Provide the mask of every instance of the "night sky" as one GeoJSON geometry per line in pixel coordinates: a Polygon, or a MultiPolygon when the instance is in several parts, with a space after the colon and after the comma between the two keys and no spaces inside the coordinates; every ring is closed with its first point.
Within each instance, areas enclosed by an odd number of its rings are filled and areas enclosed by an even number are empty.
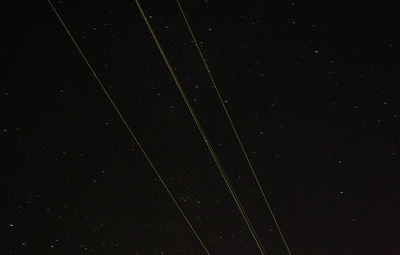
{"type": "MultiPolygon", "coordinates": [[[[400,5],[395,1],[244,1],[182,0],[182,4],[216,81],[293,255],[310,255],[399,254],[400,113],[398,16],[400,5]]],[[[76,49],[47,2],[43,0],[3,6],[1,12],[0,52],[1,66],[0,87],[1,122],[0,130],[2,209],[1,224],[2,242],[0,254],[55,254],[59,255],[102,254],[134,255],[177,254],[206,254],[169,197],[76,49]]],[[[243,255],[260,254],[224,183],[210,154],[146,26],[134,1],[96,1],[56,0],[54,4],[127,121],[212,254],[243,255]]],[[[269,255],[288,254],[268,212],[175,1],[148,0],[141,3],[195,111],[269,255]]]]}

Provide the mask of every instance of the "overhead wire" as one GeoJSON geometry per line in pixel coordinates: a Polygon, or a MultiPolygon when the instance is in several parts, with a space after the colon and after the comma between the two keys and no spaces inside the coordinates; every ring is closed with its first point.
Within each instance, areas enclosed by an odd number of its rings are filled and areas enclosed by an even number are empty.
{"type": "Polygon", "coordinates": [[[201,127],[200,122],[193,109],[179,81],[177,76],[167,58],[165,53],[152,28],[138,0],[134,0],[148,28],[155,43],[165,62],[184,101],[189,110],[192,117],[197,126],[206,145],[213,158],[222,177],[228,189],[246,224],[261,254],[266,254],[265,250],[262,244],[243,207],[228,178],[226,173],[223,168],[212,146],[209,141],[203,128],[201,127]]]}
{"type": "Polygon", "coordinates": [[[130,135],[136,143],[139,148],[157,177],[160,181],[178,210],[185,220],[191,230],[192,231],[207,255],[210,255],[210,253],[202,240],[192,224],[178,203],[176,199],[164,181],[159,172],[146,152],[136,136],[134,134],[130,126],[125,119],[114,102],[92,66],[81,49],[66,25],[56,9],[50,0],[47,0],[50,6],[75,46],[84,61],[90,70],[99,85],[105,94],[111,104],[129,132],[130,135]]]}
{"type": "Polygon", "coordinates": [[[273,219],[275,225],[278,231],[286,249],[289,255],[291,255],[291,251],[284,236],[282,231],[274,214],[272,208],[262,187],[255,171],[246,151],[242,142],[240,138],[237,130],[230,115],[215,81],[208,65],[191,27],[181,4],[179,0],[176,0],[178,6],[187,27],[199,54],[208,74],[208,75],[215,90],[219,100],[222,106],[235,135],[238,142],[243,153],[260,192],[261,193],[269,212],[273,219]]]}

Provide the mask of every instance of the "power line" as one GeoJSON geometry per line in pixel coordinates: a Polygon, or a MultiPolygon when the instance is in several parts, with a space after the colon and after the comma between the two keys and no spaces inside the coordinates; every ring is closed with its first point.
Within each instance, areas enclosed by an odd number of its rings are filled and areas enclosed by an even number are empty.
{"type": "Polygon", "coordinates": [[[205,143],[213,158],[222,177],[240,212],[261,254],[266,254],[265,250],[261,242],[258,237],[254,228],[251,223],[232,186],[214,150],[207,137],[205,132],[201,126],[199,120],[196,115],[173,69],[166,56],[146,16],[138,0],[135,0],[137,6],[151,34],[153,39],[156,44],[158,49],[162,56],[180,92],[183,99],[189,110],[192,117],[195,122],[197,127],[201,134],[205,143]]]}
{"type": "Polygon", "coordinates": [[[98,83],[120,118],[129,132],[131,136],[141,150],[147,161],[167,192],[173,202],[176,206],[178,210],[181,214],[200,243],[206,254],[210,255],[210,253],[206,247],[195,229],[185,214],[175,198],[160,175],[158,171],[148,155],[137,138],[134,134],[131,128],[121,113],[109,94],[96,73],[89,62],[81,49],[77,43],[67,27],[59,14],[53,5],[50,0],[48,0],[49,5],[57,17],[77,49],[84,61],[87,65],[98,83]]]}
{"type": "Polygon", "coordinates": [[[260,191],[267,207],[272,217],[276,227],[278,230],[281,238],[289,255],[291,255],[291,252],[285,238],[283,234],[276,218],[274,214],[263,189],[253,167],[251,163],[247,153],[237,131],[237,130],[229,113],[223,99],[221,95],[211,72],[208,66],[204,56],[201,50],[191,27],[183,9],[179,0],[176,0],[180,11],[185,21],[187,27],[190,33],[198,52],[207,71],[208,75],[215,90],[217,94],[219,100],[222,106],[235,135],[248,164],[253,176],[260,191]]]}

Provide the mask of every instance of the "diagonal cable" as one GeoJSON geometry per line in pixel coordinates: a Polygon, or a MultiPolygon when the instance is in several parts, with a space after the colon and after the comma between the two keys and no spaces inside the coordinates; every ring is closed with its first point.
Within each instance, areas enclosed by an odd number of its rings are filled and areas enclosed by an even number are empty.
{"type": "Polygon", "coordinates": [[[180,206],[170,190],[159,173],[155,166],[137,138],[134,134],[131,128],[121,113],[109,94],[91,65],[84,54],[67,27],[63,21],[61,17],[53,5],[50,0],[48,0],[49,5],[55,14],[77,49],[84,61],[86,63],[94,77],[98,83],[120,118],[129,132],[131,136],[138,146],[157,177],[160,181],[178,210],[184,218],[187,223],[201,245],[207,255],[210,255],[210,253],[204,244],[200,237],[187,217],[180,206]]]}
{"type": "Polygon", "coordinates": [[[190,112],[205,142],[207,147],[209,150],[228,189],[234,200],[234,201],[240,212],[261,254],[266,254],[265,250],[260,240],[257,235],[255,230],[250,221],[234,190],[232,185],[229,180],[226,173],[218,159],[216,154],[207,137],[205,132],[201,126],[199,120],[196,115],[176,75],[163,50],[143,10],[138,0],[135,0],[136,4],[139,9],[156,45],[164,60],[180,92],[182,97],[190,112]]]}
{"type": "Polygon", "coordinates": [[[223,107],[225,113],[233,130],[239,144],[248,164],[254,178],[261,193],[269,212],[272,217],[276,227],[278,230],[281,238],[289,255],[292,255],[286,240],[283,234],[276,218],[273,212],[270,204],[257,176],[246,151],[231,117],[226,107],[223,99],[217,87],[214,79],[208,66],[204,56],[201,50],[191,27],[181,5],[180,1],[176,0],[180,11],[185,21],[187,27],[190,33],[196,47],[204,65],[207,71],[209,77],[213,86],[214,87],[220,102],[223,107]]]}

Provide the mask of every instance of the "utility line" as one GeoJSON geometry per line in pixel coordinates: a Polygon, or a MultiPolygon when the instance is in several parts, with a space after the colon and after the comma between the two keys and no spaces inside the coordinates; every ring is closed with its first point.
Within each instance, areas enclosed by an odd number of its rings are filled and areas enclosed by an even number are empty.
{"type": "Polygon", "coordinates": [[[228,111],[223,99],[221,95],[211,72],[208,66],[204,56],[200,48],[186,15],[179,0],[176,0],[180,11],[185,21],[187,27],[193,40],[198,52],[207,71],[209,77],[213,86],[214,87],[220,102],[223,107],[224,111],[233,130],[242,151],[245,157],[250,169],[264,200],[269,212],[272,217],[276,227],[278,230],[281,238],[289,255],[292,255],[286,240],[283,234],[276,218],[272,210],[272,208],[262,187],[253,167],[248,156],[248,155],[240,138],[238,132],[228,111]]]}
{"type": "Polygon", "coordinates": [[[158,49],[162,56],[178,88],[184,101],[188,108],[202,136],[204,141],[212,156],[224,181],[238,208],[253,238],[256,243],[259,250],[261,254],[265,255],[266,253],[264,248],[256,233],[256,232],[249,219],[234,190],[232,185],[229,180],[226,173],[223,168],[214,150],[207,137],[205,132],[201,126],[199,120],[196,115],[173,69],[166,56],[146,16],[138,0],[135,0],[137,6],[151,34],[153,39],[156,44],[158,49]]]}
{"type": "Polygon", "coordinates": [[[89,68],[91,72],[103,91],[115,110],[117,114],[120,118],[129,132],[131,136],[138,146],[157,177],[160,181],[178,210],[184,218],[187,223],[201,245],[207,255],[210,255],[210,253],[203,242],[198,234],[178,203],[177,201],[159,173],[155,166],[137,138],[134,134],[131,128],[123,116],[114,102],[96,73],[84,54],[67,27],[63,21],[63,20],[53,5],[50,0],[48,0],[48,3],[67,33],[86,64],[89,68]]]}

